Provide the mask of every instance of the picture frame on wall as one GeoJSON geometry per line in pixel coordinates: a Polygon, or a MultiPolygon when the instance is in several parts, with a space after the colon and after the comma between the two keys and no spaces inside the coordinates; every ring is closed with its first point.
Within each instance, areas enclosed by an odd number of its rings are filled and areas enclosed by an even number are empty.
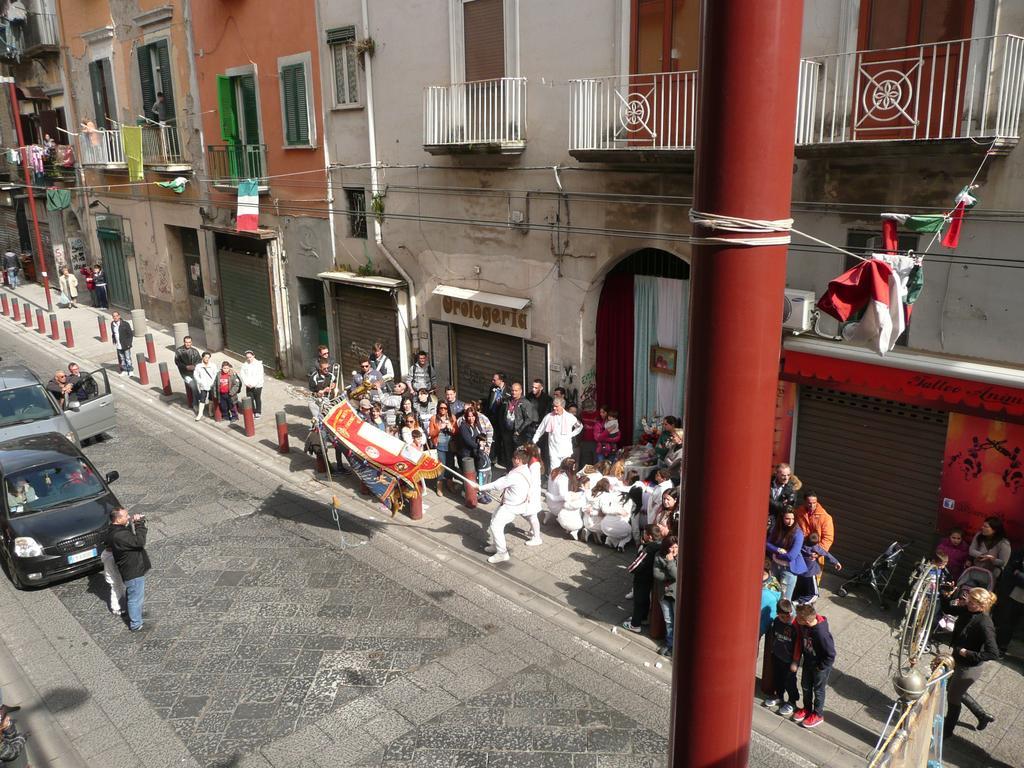
{"type": "Polygon", "coordinates": [[[677,349],[653,345],[650,347],[649,368],[649,372],[673,376],[676,374],[677,364],[677,349]]]}

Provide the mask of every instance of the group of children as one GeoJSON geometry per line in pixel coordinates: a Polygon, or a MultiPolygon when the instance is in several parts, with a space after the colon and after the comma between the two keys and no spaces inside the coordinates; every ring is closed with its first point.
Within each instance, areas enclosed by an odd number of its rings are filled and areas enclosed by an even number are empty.
{"type": "MultiPolygon", "coordinates": [[[[797,605],[790,599],[781,598],[776,605],[776,614],[768,628],[765,650],[766,655],[762,687],[766,692],[764,707],[777,710],[780,716],[787,717],[807,728],[816,727],[823,722],[827,683],[836,659],[835,645],[826,618],[818,614],[814,605],[807,602],[797,605]],[[797,674],[803,665],[798,690],[797,674]],[[801,692],[803,704],[798,708],[801,692]]],[[[769,580],[769,573],[765,569],[764,580],[769,580]]]]}

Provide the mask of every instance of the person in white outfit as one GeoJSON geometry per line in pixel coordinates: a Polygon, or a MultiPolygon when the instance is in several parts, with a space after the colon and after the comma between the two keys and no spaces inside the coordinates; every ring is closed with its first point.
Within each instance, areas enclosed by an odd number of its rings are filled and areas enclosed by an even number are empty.
{"type": "Polygon", "coordinates": [[[218,370],[211,362],[211,356],[210,352],[204,352],[201,357],[201,362],[194,367],[193,376],[197,392],[197,413],[194,421],[201,421],[214,384],[218,374],[218,370]]]}
{"type": "Polygon", "coordinates": [[[540,449],[536,444],[531,443],[524,446],[530,458],[528,464],[530,472],[530,491],[528,503],[528,513],[527,518],[530,523],[533,537],[527,542],[527,546],[537,546],[542,543],[539,516],[542,509],[542,477],[544,470],[540,449]]]}
{"type": "Polygon", "coordinates": [[[118,616],[122,615],[122,611],[127,608],[126,589],[112,553],[108,546],[101,554],[101,559],[105,581],[110,588],[109,609],[112,614],[118,616]]]}
{"type": "Polygon", "coordinates": [[[626,544],[632,540],[633,532],[631,526],[631,519],[634,505],[629,496],[618,489],[613,489],[601,494],[595,501],[601,512],[601,532],[606,538],[606,543],[620,551],[624,551],[626,544]]]}
{"type": "Polygon", "coordinates": [[[573,455],[573,438],[582,432],[584,426],[574,415],[566,411],[564,398],[554,398],[552,411],[543,417],[534,434],[532,440],[533,444],[538,444],[543,435],[547,435],[549,466],[552,470],[561,466],[562,462],[573,455]]]}
{"type": "Polygon", "coordinates": [[[513,453],[512,468],[508,474],[490,483],[478,486],[481,491],[502,491],[501,504],[491,517],[488,528],[489,538],[492,543],[485,548],[485,552],[492,553],[487,562],[494,564],[510,560],[504,531],[508,524],[512,522],[517,515],[527,517],[529,513],[529,499],[531,487],[528,453],[520,447],[513,453]]]}
{"type": "Polygon", "coordinates": [[[262,391],[265,381],[265,374],[263,362],[258,360],[252,350],[246,350],[245,355],[246,360],[241,365],[238,372],[241,383],[245,386],[245,395],[253,400],[254,418],[260,419],[262,410],[262,391]]]}

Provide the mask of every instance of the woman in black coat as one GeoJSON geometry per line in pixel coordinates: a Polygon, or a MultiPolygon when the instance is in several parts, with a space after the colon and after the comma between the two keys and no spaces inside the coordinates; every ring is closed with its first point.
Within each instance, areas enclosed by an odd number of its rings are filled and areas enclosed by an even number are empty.
{"type": "Polygon", "coordinates": [[[963,704],[978,718],[977,730],[982,731],[994,720],[967,691],[981,677],[983,664],[998,657],[995,626],[990,615],[991,608],[996,603],[996,595],[982,588],[969,589],[963,600],[955,602],[950,609],[957,617],[953,632],[952,646],[955,663],[954,671],[947,684],[947,711],[945,719],[944,734],[947,738],[951,737],[958,722],[963,704]]]}

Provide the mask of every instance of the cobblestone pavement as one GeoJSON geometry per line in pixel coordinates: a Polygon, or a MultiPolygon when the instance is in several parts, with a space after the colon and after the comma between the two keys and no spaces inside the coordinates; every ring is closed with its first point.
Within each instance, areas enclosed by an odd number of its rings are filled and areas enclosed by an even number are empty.
{"type": "MultiPolygon", "coordinates": [[[[563,555],[584,560],[567,569],[551,546],[552,583],[575,600],[558,601],[523,585],[544,566],[540,557],[525,577],[513,569],[492,569],[479,558],[456,555],[402,521],[342,514],[340,533],[328,512],[320,486],[288,480],[233,449],[200,430],[144,405],[127,384],[117,389],[119,426],[114,435],[85,449],[102,472],[117,469],[122,477],[113,488],[126,506],[149,517],[154,571],[147,580],[147,628],[134,636],[104,609],[102,579],[80,579],[53,588],[19,593],[0,583],[0,636],[84,762],[54,761],[50,765],[86,764],[109,768],[185,766],[247,767],[437,765],[662,766],[670,703],[666,672],[622,653],[636,644],[578,616],[620,598],[586,592],[588,571],[621,596],[621,566],[615,553],[581,545],[563,555]],[[464,725],[476,728],[471,747],[459,735],[464,725]],[[491,732],[508,734],[504,741],[482,741],[491,732]],[[500,727],[470,719],[501,717],[500,727]]],[[[749,761],[758,767],[828,764],[828,757],[811,762],[755,732],[749,761]]],[[[20,336],[0,338],[0,355],[30,357],[43,372],[61,361],[20,336]]],[[[448,509],[442,511],[467,539],[463,550],[475,552],[477,529],[448,509]]]]}

